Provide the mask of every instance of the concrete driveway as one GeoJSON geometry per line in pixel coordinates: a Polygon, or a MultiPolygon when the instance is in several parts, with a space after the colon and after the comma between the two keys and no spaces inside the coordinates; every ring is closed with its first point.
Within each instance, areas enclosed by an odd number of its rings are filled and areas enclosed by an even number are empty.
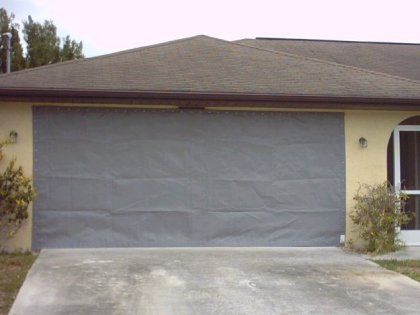
{"type": "Polygon", "coordinates": [[[385,270],[362,258],[335,248],[177,248],[162,249],[111,249],[43,250],[30,272],[10,313],[14,315],[29,314],[35,315],[82,314],[160,314],[201,314],[352,314],[420,314],[420,284],[401,275],[385,270]]]}

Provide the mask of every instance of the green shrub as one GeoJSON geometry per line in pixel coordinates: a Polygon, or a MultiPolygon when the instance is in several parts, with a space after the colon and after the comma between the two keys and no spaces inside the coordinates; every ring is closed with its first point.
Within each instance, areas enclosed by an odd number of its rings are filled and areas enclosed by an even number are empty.
{"type": "MultiPolygon", "coordinates": [[[[16,160],[12,159],[5,168],[4,172],[0,172],[0,244],[2,248],[5,241],[14,235],[28,217],[28,207],[30,203],[35,197],[35,192],[33,188],[31,179],[27,177],[23,174],[23,170],[21,166],[16,166],[16,160]]],[[[10,144],[10,140],[8,139],[0,142],[0,165],[4,157],[3,150],[5,146],[10,144]]]]}
{"type": "Polygon", "coordinates": [[[397,193],[394,189],[387,181],[383,183],[374,185],[361,185],[353,199],[355,200],[354,210],[349,216],[357,226],[360,237],[366,241],[366,245],[365,250],[372,253],[382,253],[394,251],[403,246],[402,241],[398,239],[398,233],[397,228],[402,225],[408,223],[413,217],[413,215],[400,211],[408,197],[405,193],[397,193]]]}

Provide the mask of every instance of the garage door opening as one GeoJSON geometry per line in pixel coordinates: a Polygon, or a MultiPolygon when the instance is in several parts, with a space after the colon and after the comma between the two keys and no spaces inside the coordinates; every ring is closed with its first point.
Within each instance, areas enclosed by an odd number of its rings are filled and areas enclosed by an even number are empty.
{"type": "Polygon", "coordinates": [[[39,195],[34,205],[33,248],[80,247],[181,246],[334,246],[339,244],[340,234],[344,234],[345,208],[344,122],[342,113],[271,112],[159,111],[131,109],[67,108],[34,107],[35,184],[39,195]]]}

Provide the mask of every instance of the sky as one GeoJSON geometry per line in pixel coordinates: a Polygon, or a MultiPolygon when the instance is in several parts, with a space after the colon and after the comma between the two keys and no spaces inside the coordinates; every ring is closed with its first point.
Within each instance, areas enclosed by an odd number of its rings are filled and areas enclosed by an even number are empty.
{"type": "Polygon", "coordinates": [[[68,34],[72,39],[83,41],[85,57],[90,57],[202,34],[227,40],[262,37],[345,40],[420,43],[420,0],[414,0],[238,0],[131,0],[108,1],[104,0],[0,0],[0,6],[16,16],[15,21],[21,24],[30,14],[35,21],[52,20],[57,27],[60,38],[68,34]]]}

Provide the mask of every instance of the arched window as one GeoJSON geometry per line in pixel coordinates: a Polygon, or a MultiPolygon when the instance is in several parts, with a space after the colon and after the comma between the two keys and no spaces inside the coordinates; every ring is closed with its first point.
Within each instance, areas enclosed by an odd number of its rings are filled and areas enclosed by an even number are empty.
{"type": "Polygon", "coordinates": [[[388,179],[396,188],[405,192],[409,195],[409,199],[403,211],[411,212],[415,213],[415,218],[406,225],[402,226],[402,238],[410,245],[420,245],[420,116],[416,116],[405,120],[395,127],[388,144],[388,158],[387,162],[388,172],[388,179]]]}

